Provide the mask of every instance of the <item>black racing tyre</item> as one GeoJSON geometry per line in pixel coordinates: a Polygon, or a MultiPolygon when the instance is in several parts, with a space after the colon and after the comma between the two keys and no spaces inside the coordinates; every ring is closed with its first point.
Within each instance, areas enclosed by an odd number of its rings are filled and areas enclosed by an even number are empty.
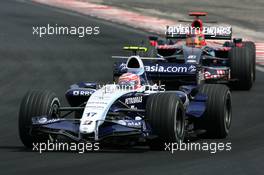
{"type": "Polygon", "coordinates": [[[196,122],[195,125],[199,125],[199,127],[195,126],[195,128],[205,129],[206,131],[206,135],[211,138],[217,139],[221,139],[226,137],[229,133],[229,131],[231,124],[232,114],[232,110],[231,93],[229,89],[226,85],[216,84],[204,84],[199,87],[199,93],[203,94],[207,96],[206,106],[206,110],[204,114],[201,118],[197,120],[197,124],[196,122]]]}
{"type": "Polygon", "coordinates": [[[251,51],[248,47],[233,47],[229,52],[229,57],[231,61],[231,78],[237,80],[233,82],[232,83],[232,88],[239,90],[250,90],[253,84],[254,80],[254,67],[251,51]]]}
{"type": "Polygon", "coordinates": [[[147,101],[146,110],[146,115],[153,133],[157,138],[149,140],[149,144],[150,148],[156,150],[160,150],[164,149],[165,143],[178,143],[184,141],[185,131],[185,113],[183,105],[181,100],[177,96],[175,92],[167,92],[165,93],[156,93],[149,96],[147,101]]]}
{"type": "Polygon", "coordinates": [[[158,54],[156,47],[151,45],[149,40],[144,40],[146,41],[142,41],[141,46],[142,47],[146,47],[147,49],[147,51],[145,52],[141,51],[139,52],[139,56],[144,57],[157,57],[157,52],[158,54]]]}
{"type": "Polygon", "coordinates": [[[32,117],[44,115],[50,116],[48,117],[53,118],[58,118],[59,116],[58,108],[60,107],[60,102],[57,96],[53,93],[48,91],[33,90],[26,93],[26,94],[22,100],[20,107],[18,125],[19,123],[19,135],[22,142],[26,147],[31,148],[33,143],[35,143],[47,141],[48,137],[47,135],[41,135],[35,136],[31,134],[32,117]]]}
{"type": "Polygon", "coordinates": [[[243,42],[244,46],[250,49],[250,54],[252,54],[253,64],[253,77],[254,75],[253,79],[255,82],[256,77],[256,67],[255,69],[256,65],[256,47],[254,42],[250,41],[247,41],[243,42]]]}

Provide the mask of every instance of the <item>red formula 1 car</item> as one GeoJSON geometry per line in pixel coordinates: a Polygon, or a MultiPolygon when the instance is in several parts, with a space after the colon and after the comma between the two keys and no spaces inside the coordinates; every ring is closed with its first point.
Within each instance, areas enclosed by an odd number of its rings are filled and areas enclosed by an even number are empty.
{"type": "MultiPolygon", "coordinates": [[[[196,68],[199,78],[199,82],[214,83],[222,83],[230,85],[233,89],[246,90],[250,90],[255,80],[255,73],[256,51],[254,42],[250,41],[243,41],[242,38],[232,38],[232,28],[229,26],[204,26],[204,23],[200,16],[205,16],[208,14],[204,12],[192,12],[188,14],[195,17],[191,22],[191,25],[183,26],[185,25],[171,26],[167,26],[166,38],[164,38],[153,36],[149,37],[149,41],[143,44],[149,50],[140,56],[151,57],[158,57],[163,58],[163,61],[158,60],[157,65],[160,62],[184,64],[193,64],[196,68]]],[[[173,84],[174,80],[169,79],[170,85],[173,84]]],[[[163,83],[168,82],[165,78],[163,83]]],[[[180,21],[184,23],[188,21],[180,21]]]]}

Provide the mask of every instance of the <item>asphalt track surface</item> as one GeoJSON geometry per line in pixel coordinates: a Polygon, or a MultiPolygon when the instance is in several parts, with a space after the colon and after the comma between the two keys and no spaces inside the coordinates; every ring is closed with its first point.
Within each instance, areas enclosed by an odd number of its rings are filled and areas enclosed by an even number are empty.
{"type": "Polygon", "coordinates": [[[1,84],[0,89],[0,166],[0,174],[78,174],[131,174],[225,174],[263,174],[264,148],[264,120],[263,116],[264,110],[263,106],[264,74],[258,71],[256,83],[250,92],[233,92],[233,118],[230,136],[223,140],[199,140],[211,142],[220,141],[232,143],[232,151],[213,154],[206,152],[177,152],[173,154],[164,151],[158,152],[142,148],[107,150],[96,153],[79,154],[72,152],[48,152],[41,154],[25,149],[19,139],[17,127],[19,104],[23,96],[28,89],[49,89],[56,92],[62,98],[69,85],[79,81],[91,81],[98,80],[102,82],[111,81],[111,62],[110,55],[119,54],[122,45],[135,41],[139,41],[148,34],[136,30],[57,9],[21,1],[1,0],[0,5],[0,68],[1,72],[0,77],[1,84]],[[45,25],[49,23],[71,26],[99,26],[101,30],[100,35],[81,38],[74,36],[53,36],[46,38],[39,38],[32,35],[32,26],[45,25]]]}

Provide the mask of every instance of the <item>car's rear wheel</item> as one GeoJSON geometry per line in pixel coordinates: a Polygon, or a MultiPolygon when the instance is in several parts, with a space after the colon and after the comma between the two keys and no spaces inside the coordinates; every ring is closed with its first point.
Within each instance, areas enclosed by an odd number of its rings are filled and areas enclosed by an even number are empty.
{"type": "Polygon", "coordinates": [[[19,135],[22,142],[26,147],[31,148],[33,143],[47,141],[48,137],[47,135],[41,135],[35,136],[31,133],[32,125],[32,118],[36,116],[40,116],[45,115],[51,118],[58,118],[59,114],[58,110],[60,106],[60,102],[57,96],[53,93],[48,91],[32,90],[27,93],[22,100],[20,107],[19,116],[19,135]]]}
{"type": "Polygon", "coordinates": [[[251,51],[248,47],[233,47],[229,52],[229,57],[231,60],[231,78],[237,81],[232,82],[232,88],[240,90],[250,90],[253,84],[254,80],[254,66],[251,51]]]}
{"type": "Polygon", "coordinates": [[[250,41],[246,41],[242,43],[245,45],[243,46],[247,47],[250,51],[251,56],[252,54],[253,66],[253,79],[255,82],[256,76],[256,67],[255,69],[256,65],[256,47],[254,42],[250,41]]]}
{"type": "Polygon", "coordinates": [[[199,126],[195,128],[203,129],[207,130],[206,131],[206,135],[210,137],[211,138],[224,138],[229,134],[229,130],[231,125],[232,114],[231,95],[229,88],[225,85],[215,84],[203,84],[205,85],[201,85],[198,92],[207,96],[206,106],[206,110],[203,116],[194,123],[199,126]]]}
{"type": "Polygon", "coordinates": [[[151,149],[159,150],[164,148],[165,143],[172,143],[170,142],[177,143],[183,141],[185,134],[185,113],[183,105],[181,101],[177,96],[175,92],[168,92],[164,93],[156,93],[149,96],[147,101],[146,110],[146,115],[153,133],[153,135],[158,136],[154,139],[149,139],[149,145],[151,149]]]}

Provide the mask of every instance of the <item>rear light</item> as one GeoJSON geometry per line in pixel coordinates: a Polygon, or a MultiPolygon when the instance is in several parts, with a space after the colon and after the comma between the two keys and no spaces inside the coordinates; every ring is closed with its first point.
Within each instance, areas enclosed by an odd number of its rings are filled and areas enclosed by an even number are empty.
{"type": "Polygon", "coordinates": [[[243,47],[243,44],[241,43],[235,43],[235,46],[238,47],[243,47]]]}
{"type": "Polygon", "coordinates": [[[236,47],[242,47],[243,46],[242,42],[242,38],[234,38],[233,41],[236,47]]]}
{"type": "Polygon", "coordinates": [[[158,45],[157,41],[152,41],[154,40],[150,41],[150,45],[156,47],[158,45]]]}

